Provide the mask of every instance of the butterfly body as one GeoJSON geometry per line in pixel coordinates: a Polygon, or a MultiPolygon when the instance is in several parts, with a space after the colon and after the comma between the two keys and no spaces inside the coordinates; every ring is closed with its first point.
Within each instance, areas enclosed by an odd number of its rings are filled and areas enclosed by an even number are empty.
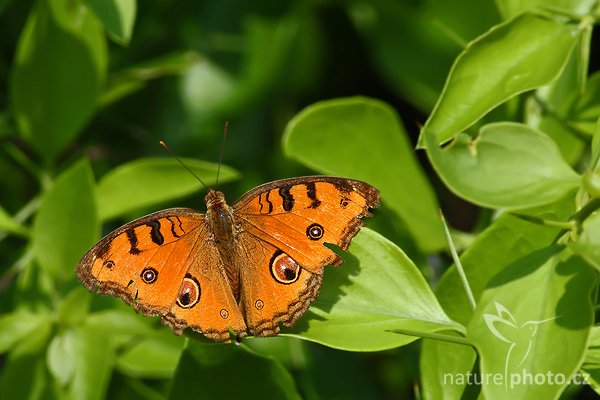
{"type": "Polygon", "coordinates": [[[321,286],[323,267],[328,264],[339,265],[343,261],[322,243],[332,243],[345,250],[362,225],[362,218],[370,215],[368,209],[379,206],[379,191],[364,182],[334,177],[314,176],[281,180],[262,185],[251,190],[231,206],[226,203],[223,193],[211,189],[205,197],[206,213],[184,208],[168,209],[151,214],[129,223],[108,234],[83,257],[77,268],[78,277],[88,289],[117,296],[147,315],[157,315],[179,335],[187,326],[214,340],[229,340],[229,328],[242,338],[248,330],[255,335],[268,336],[279,333],[279,323],[290,326],[301,316],[316,297],[321,286]]]}

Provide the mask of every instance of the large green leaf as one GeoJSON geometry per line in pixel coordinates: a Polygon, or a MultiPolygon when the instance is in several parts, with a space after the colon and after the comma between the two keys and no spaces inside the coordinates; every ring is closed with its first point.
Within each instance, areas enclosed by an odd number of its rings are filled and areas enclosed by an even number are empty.
{"type": "Polygon", "coordinates": [[[558,76],[569,58],[570,53],[576,42],[578,26],[560,23],[546,18],[526,13],[518,16],[510,21],[496,26],[488,32],[469,44],[455,62],[436,106],[422,130],[418,145],[423,146],[432,142],[442,143],[447,141],[470,126],[492,109],[515,95],[548,83],[558,76]],[[424,136],[432,135],[432,140],[425,142],[424,136]]]}
{"type": "Polygon", "coordinates": [[[10,83],[11,97],[11,104],[20,133],[29,140],[46,162],[51,162],[75,137],[94,112],[105,77],[107,61],[106,45],[102,29],[93,15],[84,7],[78,6],[79,1],[59,0],[37,1],[30,15],[19,41],[10,83]]]}
{"type": "MultiPolygon", "coordinates": [[[[529,222],[508,214],[504,214],[491,224],[486,230],[479,234],[475,240],[461,256],[461,262],[475,299],[478,300],[491,278],[515,260],[547,246],[556,236],[559,229],[529,222]]],[[[441,393],[450,394],[468,392],[473,388],[468,386],[465,378],[463,385],[457,382],[464,373],[472,369],[475,356],[473,349],[438,341],[428,340],[423,343],[421,358],[421,376],[424,393],[431,393],[433,398],[439,398],[441,393]],[[449,377],[454,379],[454,385],[447,384],[449,377]],[[434,364],[437,368],[426,368],[434,364]]],[[[473,312],[454,265],[442,277],[436,288],[436,295],[448,315],[457,322],[467,325],[471,319],[473,312]]],[[[552,220],[565,220],[572,211],[573,201],[570,197],[562,201],[540,209],[528,211],[531,215],[552,220]]]]}
{"type": "Polygon", "coordinates": [[[390,107],[382,102],[366,98],[357,97],[326,101],[314,104],[302,111],[288,123],[282,143],[287,154],[319,172],[363,180],[377,187],[381,192],[384,205],[395,212],[405,223],[421,250],[428,252],[438,250],[444,246],[444,238],[436,200],[430,186],[417,161],[410,143],[395,111],[390,107]]]}
{"type": "Polygon", "coordinates": [[[100,400],[105,398],[105,394],[109,383],[113,351],[109,344],[108,337],[88,329],[77,329],[73,334],[73,342],[74,356],[73,360],[74,372],[71,383],[68,388],[69,392],[71,398],[78,399],[100,400]]]}
{"type": "Polygon", "coordinates": [[[475,343],[479,353],[482,376],[500,377],[481,382],[483,393],[488,398],[557,398],[580,365],[584,356],[591,327],[593,323],[593,302],[597,287],[597,272],[580,258],[575,256],[564,260],[559,248],[550,247],[533,253],[514,262],[492,279],[483,293],[468,329],[468,337],[475,343]]]}
{"type": "Polygon", "coordinates": [[[85,0],[85,2],[91,9],[97,17],[102,23],[109,34],[116,42],[125,45],[129,43],[131,36],[136,14],[137,0],[85,0]]]}
{"type": "Polygon", "coordinates": [[[522,209],[550,203],[557,200],[579,185],[580,178],[563,159],[555,143],[545,135],[521,124],[507,122],[490,124],[481,128],[478,137],[473,140],[465,134],[459,134],[454,141],[444,148],[440,148],[431,135],[426,137],[428,155],[437,173],[451,190],[461,197],[481,206],[494,208],[522,209]]]}
{"type": "MultiPolygon", "coordinates": [[[[204,186],[179,164],[176,160],[168,158],[147,158],[136,160],[118,167],[106,174],[99,182],[96,190],[101,220],[109,219],[133,211],[190,194],[200,190],[204,186]]],[[[189,168],[209,186],[216,181],[217,165],[192,159],[181,159],[189,168]]],[[[238,175],[236,171],[225,166],[221,166],[219,181],[226,182],[235,179],[238,175]]],[[[198,202],[199,208],[202,203],[199,197],[198,202]]]]}
{"type": "Polygon", "coordinates": [[[85,252],[94,242],[98,236],[100,228],[94,194],[94,184],[92,171],[87,161],[80,161],[61,174],[58,178],[44,195],[33,224],[33,245],[36,257],[40,265],[49,273],[57,279],[69,279],[74,277],[74,271],[78,261],[85,252]]]}
{"type": "Polygon", "coordinates": [[[203,344],[190,339],[181,357],[175,374],[172,381],[168,399],[179,399],[189,397],[190,393],[195,393],[207,398],[221,398],[225,399],[252,398],[299,399],[292,376],[279,362],[272,358],[258,355],[244,346],[216,344],[203,344]]]}
{"type": "Polygon", "coordinates": [[[296,325],[288,335],[292,335],[340,349],[355,351],[374,351],[399,347],[419,338],[414,336],[405,336],[390,332],[388,330],[400,329],[422,332],[428,332],[444,330],[462,330],[461,325],[450,320],[445,314],[421,273],[403,251],[391,242],[373,231],[364,228],[353,241],[349,253],[344,254],[345,263],[338,268],[327,267],[324,274],[323,287],[318,298],[309,311],[296,325]]]}
{"type": "Polygon", "coordinates": [[[447,73],[453,61],[463,48],[463,44],[478,36],[499,20],[495,6],[492,1],[464,0],[458,2],[438,1],[417,2],[390,0],[380,0],[375,2],[355,1],[345,2],[349,16],[368,45],[368,53],[380,74],[387,80],[388,86],[406,101],[428,114],[433,108],[442,90],[447,73]]]}
{"type": "Polygon", "coordinates": [[[471,377],[470,382],[474,382],[474,367],[477,355],[474,349],[470,346],[429,339],[424,339],[421,348],[421,355],[419,361],[419,366],[423,398],[428,399],[470,399],[475,397],[467,395],[472,391],[478,391],[468,381],[469,372],[471,377]]]}

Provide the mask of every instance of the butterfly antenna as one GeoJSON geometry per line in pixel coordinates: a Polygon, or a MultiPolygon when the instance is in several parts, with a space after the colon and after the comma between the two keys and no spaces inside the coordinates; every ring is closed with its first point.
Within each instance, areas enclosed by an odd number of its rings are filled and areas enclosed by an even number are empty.
{"type": "Polygon", "coordinates": [[[229,126],[229,122],[225,121],[224,127],[223,138],[221,146],[221,150],[220,155],[217,172],[216,183],[215,187],[216,186],[218,186],[219,179],[219,175],[223,158],[225,141],[228,132],[229,126]]]}
{"type": "Polygon", "coordinates": [[[180,160],[168,146],[164,141],[160,140],[159,142],[162,147],[173,157],[189,172],[209,191],[209,187],[184,163],[180,160]]]}

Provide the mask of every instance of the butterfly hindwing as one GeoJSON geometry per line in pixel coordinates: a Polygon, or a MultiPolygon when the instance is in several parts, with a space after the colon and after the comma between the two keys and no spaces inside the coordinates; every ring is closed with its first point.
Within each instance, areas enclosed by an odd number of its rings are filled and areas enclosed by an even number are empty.
{"type": "Polygon", "coordinates": [[[201,332],[210,339],[221,341],[230,339],[229,327],[240,337],[245,336],[246,326],[226,275],[225,267],[217,249],[210,240],[206,240],[208,233],[204,233],[203,240],[197,242],[197,246],[190,253],[189,267],[186,273],[179,296],[169,312],[162,319],[177,332],[189,327],[196,331],[201,332]]]}
{"type": "Polygon", "coordinates": [[[240,238],[240,252],[239,259],[245,262],[240,268],[242,285],[240,303],[249,331],[256,336],[272,336],[279,332],[279,322],[289,327],[300,317],[317,297],[322,282],[322,268],[316,272],[312,272],[301,267],[290,257],[272,245],[249,234],[243,234],[240,238]]]}

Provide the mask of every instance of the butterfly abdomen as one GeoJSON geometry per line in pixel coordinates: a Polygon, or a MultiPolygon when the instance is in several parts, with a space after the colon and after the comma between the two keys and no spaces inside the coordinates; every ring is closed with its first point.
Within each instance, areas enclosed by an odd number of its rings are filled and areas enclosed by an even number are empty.
{"type": "Polygon", "coordinates": [[[236,253],[236,234],[234,226],[234,216],[232,208],[226,203],[223,193],[215,190],[210,190],[205,199],[207,210],[205,218],[215,246],[218,250],[220,256],[223,261],[224,269],[235,298],[237,301],[239,298],[239,281],[240,283],[239,269],[236,264],[235,257],[236,253]]]}

